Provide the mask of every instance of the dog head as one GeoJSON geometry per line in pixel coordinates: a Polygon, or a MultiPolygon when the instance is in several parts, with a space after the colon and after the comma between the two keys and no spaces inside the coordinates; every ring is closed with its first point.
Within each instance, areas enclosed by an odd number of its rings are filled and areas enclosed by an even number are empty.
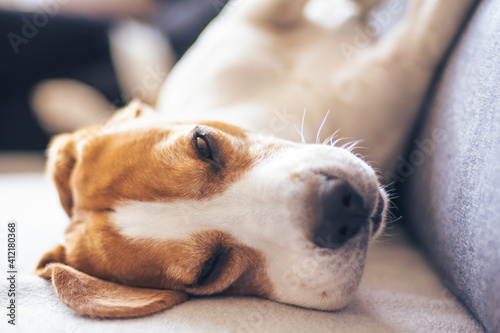
{"type": "Polygon", "coordinates": [[[387,200],[371,168],[347,150],[330,146],[298,144],[248,132],[240,128],[221,122],[168,123],[138,103],[132,103],[104,125],[57,136],[50,145],[48,167],[60,196],[61,204],[71,220],[65,234],[65,243],[44,255],[37,268],[37,274],[51,281],[60,299],[79,313],[101,317],[129,317],[152,313],[184,301],[191,295],[231,294],[236,295],[252,295],[309,308],[331,310],[342,308],[353,296],[362,274],[368,243],[382,228],[387,200]]]}

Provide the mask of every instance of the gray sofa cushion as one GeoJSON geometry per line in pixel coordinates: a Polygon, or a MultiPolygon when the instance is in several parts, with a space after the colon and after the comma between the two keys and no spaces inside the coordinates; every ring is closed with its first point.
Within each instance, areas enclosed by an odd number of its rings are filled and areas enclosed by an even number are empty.
{"type": "Polygon", "coordinates": [[[441,275],[445,283],[469,308],[489,332],[500,332],[500,0],[483,0],[479,5],[452,52],[440,77],[413,145],[400,168],[405,178],[401,195],[403,199],[403,215],[410,221],[410,226],[425,249],[429,258],[441,275]]]}

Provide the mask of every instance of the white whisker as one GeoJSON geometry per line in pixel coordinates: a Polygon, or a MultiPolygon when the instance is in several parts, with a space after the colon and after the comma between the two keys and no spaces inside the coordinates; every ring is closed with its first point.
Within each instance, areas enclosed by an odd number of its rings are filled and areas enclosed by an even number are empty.
{"type": "Polygon", "coordinates": [[[350,152],[351,152],[355,149],[359,147],[356,146],[363,141],[361,140],[357,140],[353,141],[346,146],[345,149],[349,151],[350,152]]]}
{"type": "Polygon", "coordinates": [[[337,130],[325,140],[323,141],[323,145],[332,145],[332,141],[337,135],[340,130],[339,128],[338,130],[337,130]]]}
{"type": "Polygon", "coordinates": [[[302,131],[298,129],[296,125],[294,123],[293,125],[294,129],[297,131],[301,138],[301,142],[299,143],[304,144],[306,143],[306,141],[302,131]]]}
{"type": "Polygon", "coordinates": [[[317,133],[316,140],[316,144],[320,144],[320,137],[321,131],[325,123],[330,112],[330,110],[328,110],[321,124],[317,133]]]}
{"type": "MultiPolygon", "coordinates": [[[[301,128],[300,132],[302,137],[303,137],[304,131],[304,127],[305,119],[307,108],[304,108],[301,124],[301,128]]],[[[304,142],[305,144],[305,139],[304,142]]]]}
{"type": "Polygon", "coordinates": [[[307,143],[304,136],[304,127],[306,112],[307,109],[305,107],[304,109],[301,124],[301,126],[300,131],[294,123],[293,126],[296,131],[297,131],[301,138],[301,144],[305,144],[307,143]]]}
{"type": "Polygon", "coordinates": [[[357,153],[353,155],[355,155],[355,156],[363,161],[365,161],[366,164],[365,158],[362,154],[358,153],[357,153]]]}
{"type": "Polygon", "coordinates": [[[337,146],[337,144],[343,140],[345,140],[349,138],[345,138],[341,137],[342,138],[339,138],[332,143],[333,146],[337,146]]]}
{"type": "Polygon", "coordinates": [[[346,149],[347,146],[353,142],[351,141],[349,141],[345,143],[340,146],[340,148],[345,149],[346,149]]]}
{"type": "Polygon", "coordinates": [[[340,148],[345,149],[349,151],[350,151],[361,141],[359,140],[351,140],[341,146],[340,148]]]}

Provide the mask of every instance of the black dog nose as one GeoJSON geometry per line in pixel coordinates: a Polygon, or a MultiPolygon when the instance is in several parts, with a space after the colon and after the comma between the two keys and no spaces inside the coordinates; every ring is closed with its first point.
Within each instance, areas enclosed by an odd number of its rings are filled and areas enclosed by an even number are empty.
{"type": "Polygon", "coordinates": [[[338,248],[358,233],[364,223],[368,222],[367,215],[363,208],[363,200],[353,187],[346,181],[338,178],[333,178],[323,183],[320,187],[320,204],[315,227],[313,233],[315,244],[321,247],[332,248],[338,248]]]}

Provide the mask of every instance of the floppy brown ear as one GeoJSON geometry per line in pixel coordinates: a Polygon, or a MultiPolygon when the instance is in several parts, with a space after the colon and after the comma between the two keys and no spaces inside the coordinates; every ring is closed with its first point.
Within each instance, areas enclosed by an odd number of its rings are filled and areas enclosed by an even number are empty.
{"type": "Polygon", "coordinates": [[[141,288],[131,287],[99,279],[79,271],[61,262],[57,262],[57,258],[64,260],[64,247],[60,245],[43,256],[35,271],[37,275],[51,281],[58,296],[62,302],[80,314],[105,318],[113,318],[136,317],[151,314],[171,307],[187,300],[187,294],[181,291],[141,288]]]}
{"type": "Polygon", "coordinates": [[[54,182],[58,192],[61,204],[68,216],[71,216],[71,209],[73,205],[73,200],[70,187],[70,177],[76,161],[75,140],[73,134],[62,134],[54,137],[49,146],[48,153],[47,170],[49,174],[54,182]]]}

